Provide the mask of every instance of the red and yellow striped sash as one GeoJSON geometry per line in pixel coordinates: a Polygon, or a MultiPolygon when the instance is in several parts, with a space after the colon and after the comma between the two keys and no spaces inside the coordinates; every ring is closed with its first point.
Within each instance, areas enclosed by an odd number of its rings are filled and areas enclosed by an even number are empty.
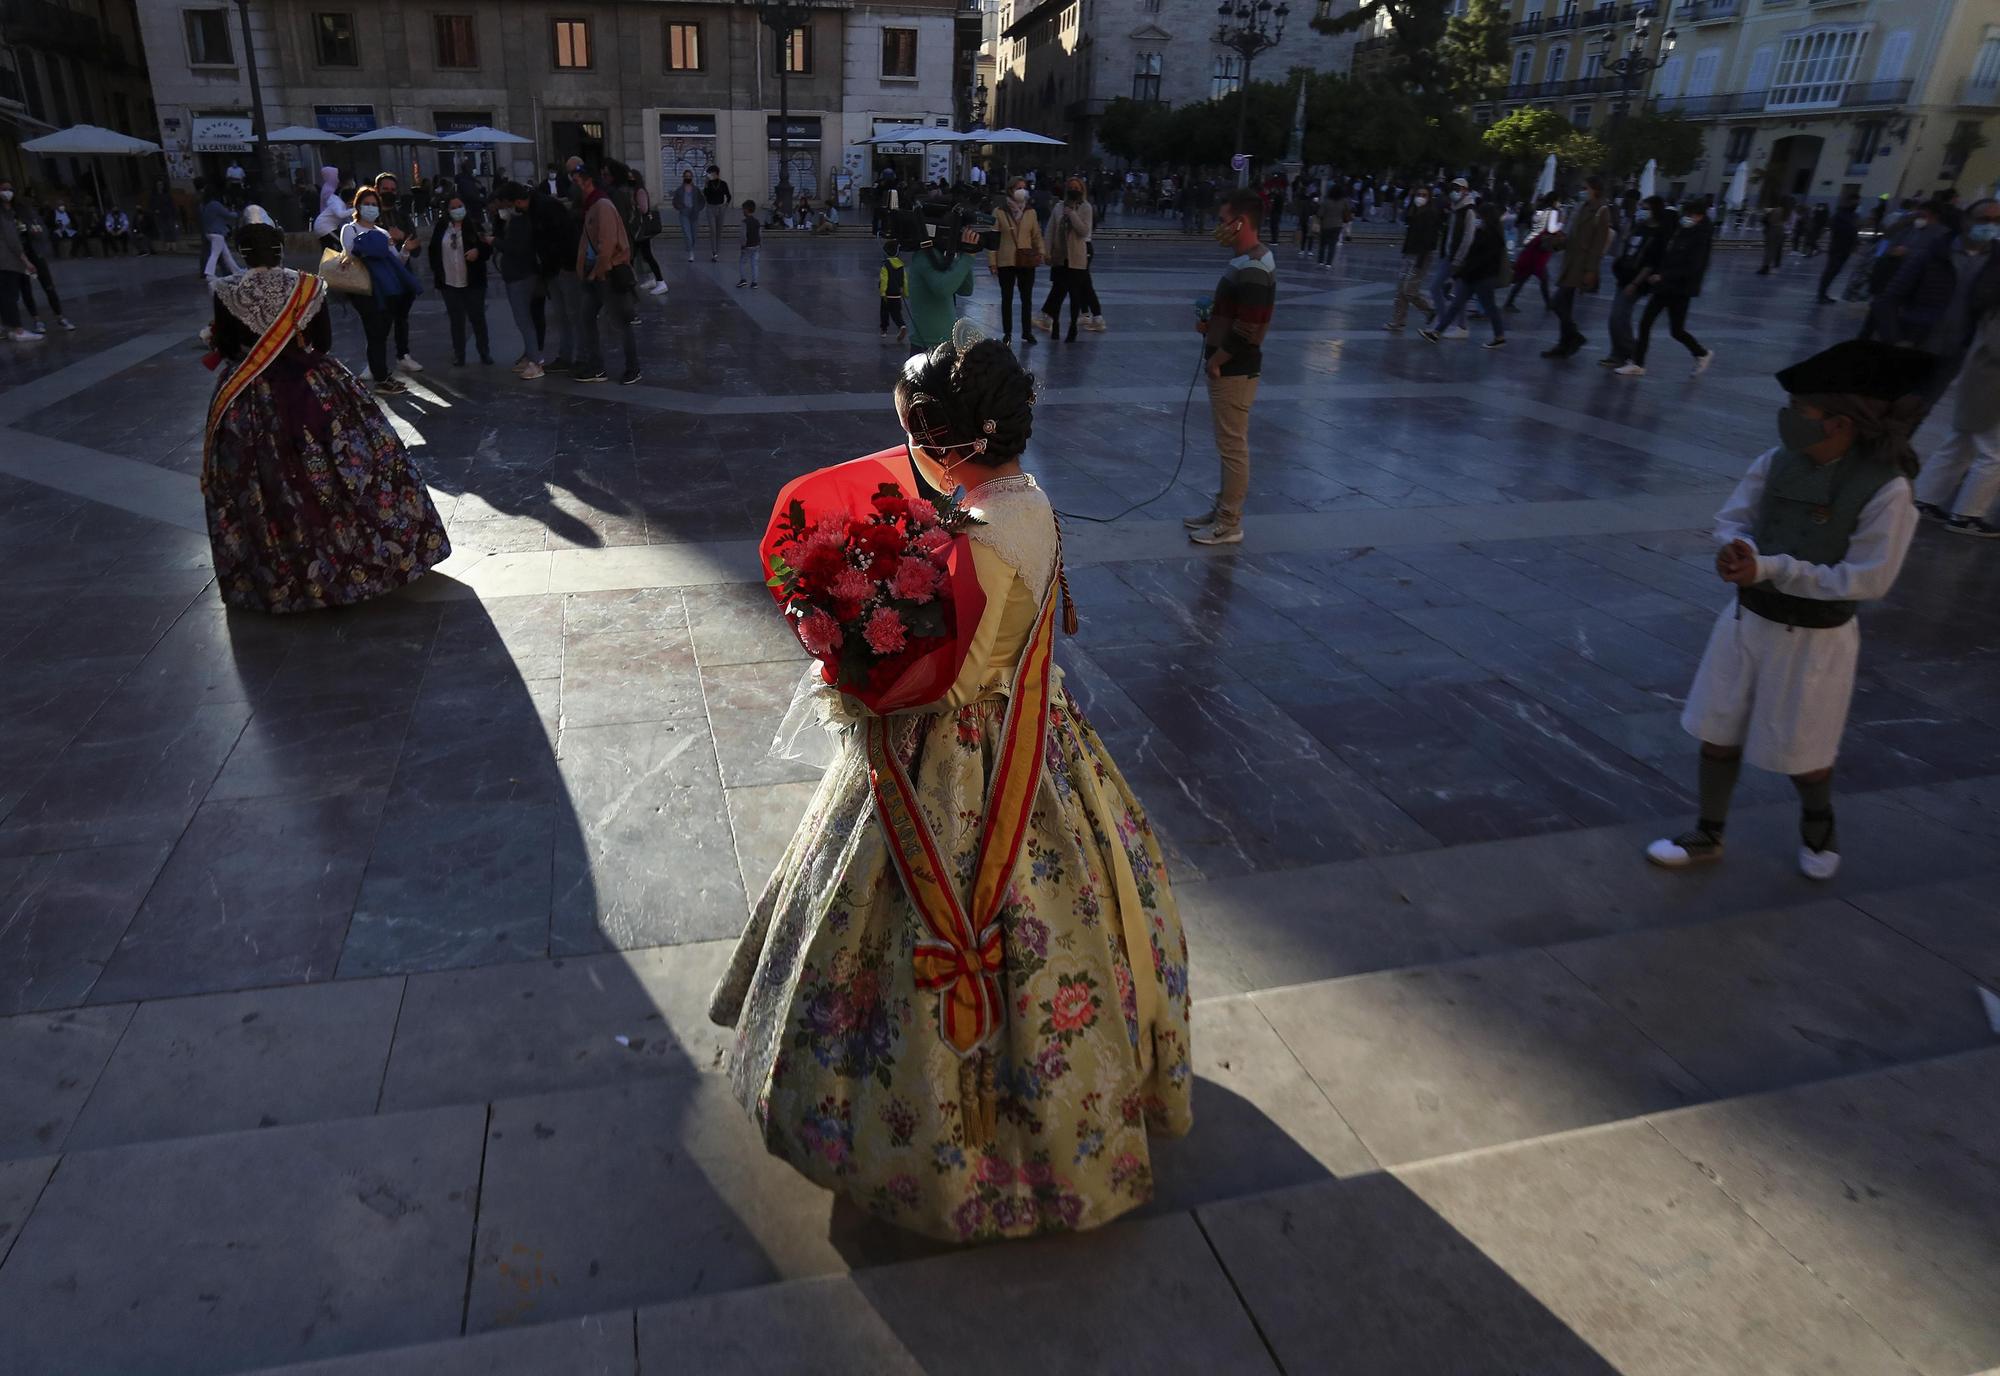
{"type": "Polygon", "coordinates": [[[960,899],[946,860],[922,815],[911,782],[890,743],[890,719],[870,718],[866,740],[873,792],[894,865],[922,923],[913,963],[920,987],[941,992],[940,1029],[946,1041],[960,1057],[971,1055],[992,1038],[1005,1020],[1001,989],[1002,947],[998,918],[1026,837],[1042,773],[1049,726],[1057,587],[1051,586],[1018,666],[984,813],[969,906],[960,899]]]}
{"type": "Polygon", "coordinates": [[[212,442],[216,430],[229,407],[283,351],[296,335],[309,307],[324,288],[319,278],[313,274],[299,273],[286,304],[277,317],[258,339],[240,364],[219,384],[209,409],[204,439],[205,447],[212,442]]]}

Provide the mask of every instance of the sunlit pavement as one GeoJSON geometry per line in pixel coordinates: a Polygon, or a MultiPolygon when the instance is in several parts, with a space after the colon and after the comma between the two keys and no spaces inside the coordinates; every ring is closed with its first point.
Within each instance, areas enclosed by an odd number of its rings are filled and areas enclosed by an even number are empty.
{"type": "MultiPolygon", "coordinates": [[[[1724,864],[1691,876],[1646,867],[1643,841],[1690,820],[1693,753],[1676,714],[1722,592],[1702,529],[1738,474],[1774,438],[1775,369],[1853,329],[1859,308],[1813,306],[1814,263],[1759,280],[1746,256],[1723,253],[1689,324],[1721,361],[1701,379],[1663,335],[1639,381],[1600,370],[1604,303],[1586,307],[1587,350],[1563,364],[1537,358],[1556,331],[1529,295],[1502,352],[1384,332],[1395,254],[1364,242],[1326,271],[1282,250],[1279,318],[1254,419],[1249,539],[1231,551],[1189,547],[1177,518],[1206,506],[1215,469],[1189,311],[1219,268],[1206,242],[1104,244],[1095,271],[1110,331],[1023,350],[1044,384],[1030,463],[1067,513],[1104,516],[1168,490],[1116,524],[1065,523],[1082,634],[1061,648],[1068,681],[1166,835],[1193,949],[1199,1072],[1194,1136],[1157,1149],[1155,1206],[1098,1234],[956,1254],[881,1231],[768,1159],[729,1095],[706,993],[812,786],[765,750],[802,662],[758,582],[751,542],[785,477],[897,441],[886,389],[901,353],[877,335],[872,245],[777,238],[754,296],[723,265],[667,259],[671,294],[641,299],[644,382],[624,389],[512,377],[519,340],[498,297],[487,305],[497,365],[450,368],[441,306],[419,304],[412,392],[388,403],[450,522],[454,560],[407,594],[349,612],[281,619],[223,613],[211,581],[199,492],[204,300],[192,263],[79,265],[65,304],[79,331],[0,351],[0,1372],[236,1372],[328,1358],[324,1372],[1123,1371],[1969,1373],[2000,1364],[2000,1054],[1974,985],[2000,986],[2000,550],[1925,528],[1893,598],[1865,613],[1861,686],[1836,781],[1845,868],[1826,885],[1796,875],[1790,785],[1746,772],[1724,864]]],[[[998,335],[997,293],[982,275],[969,315],[998,335]]],[[[358,367],[359,325],[342,311],[336,345],[358,367]]]]}

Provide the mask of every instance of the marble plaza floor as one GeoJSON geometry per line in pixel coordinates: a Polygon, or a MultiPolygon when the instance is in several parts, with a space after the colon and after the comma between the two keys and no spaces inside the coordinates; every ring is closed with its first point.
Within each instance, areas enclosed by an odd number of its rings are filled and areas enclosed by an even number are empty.
{"type": "MultiPolygon", "coordinates": [[[[1199,1078],[1195,1134],[1157,1151],[1158,1199],[1143,1215],[1088,1236],[956,1253],[881,1232],[766,1158],[728,1094],[705,994],[811,787],[765,749],[801,659],[759,586],[751,542],[784,478],[893,442],[887,386],[900,352],[876,336],[872,245],[779,238],[753,295],[724,263],[668,261],[672,293],[641,301],[645,381],[624,389],[512,378],[513,326],[490,307],[498,367],[450,368],[441,307],[418,307],[412,392],[388,403],[449,520],[455,557],[411,593],[351,611],[281,620],[224,613],[212,583],[197,480],[208,379],[193,339],[205,305],[189,259],[74,267],[68,333],[0,360],[0,1373],[1260,1372],[1437,1373],[1973,1373],[2000,1366],[2000,1046],[1976,986],[2000,987],[2000,548],[1925,528],[1893,597],[1865,613],[1861,685],[1837,780],[1846,868],[1823,886],[1795,874],[1790,785],[1746,772],[1727,863],[1693,876],[1650,870],[1639,846],[1690,817],[1692,754],[1676,713],[1721,594],[1702,529],[1774,425],[1774,369],[1852,330],[1857,307],[1813,307],[1809,268],[1766,279],[1724,251],[1690,323],[1720,362],[1699,380],[1664,336],[1642,381],[1598,370],[1604,304],[1588,305],[1586,353],[1557,365],[1539,303],[1512,317],[1505,352],[1383,332],[1394,253],[1364,242],[1323,272],[1288,251],[1253,438],[1249,540],[1232,551],[1191,548],[1177,518],[1204,505],[1215,466],[1188,318],[1218,267],[1207,241],[1106,244],[1096,273],[1111,331],[1031,350],[1044,389],[1030,462],[1067,513],[1127,518],[1065,529],[1083,632],[1061,648],[1069,682],[1165,833],[1193,950],[1199,1078]]],[[[996,293],[983,278],[969,314],[998,333],[996,293]]],[[[359,328],[343,314],[336,343],[358,365],[359,328]]]]}

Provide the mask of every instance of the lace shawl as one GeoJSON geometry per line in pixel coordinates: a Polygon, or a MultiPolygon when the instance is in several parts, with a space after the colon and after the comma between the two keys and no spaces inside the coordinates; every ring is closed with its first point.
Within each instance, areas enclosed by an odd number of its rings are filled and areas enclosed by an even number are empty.
{"type": "Polygon", "coordinates": [[[1046,596],[1056,570],[1057,534],[1051,503],[1030,474],[993,480],[967,493],[967,503],[984,524],[970,526],[966,533],[1011,565],[1028,585],[1038,602],[1046,596]]]}
{"type": "MultiPolygon", "coordinates": [[[[259,336],[266,332],[282,312],[294,289],[299,273],[287,268],[253,268],[246,272],[214,283],[215,296],[229,312],[259,336]]],[[[325,294],[323,289],[307,305],[298,323],[301,332],[323,305],[325,294]]]]}

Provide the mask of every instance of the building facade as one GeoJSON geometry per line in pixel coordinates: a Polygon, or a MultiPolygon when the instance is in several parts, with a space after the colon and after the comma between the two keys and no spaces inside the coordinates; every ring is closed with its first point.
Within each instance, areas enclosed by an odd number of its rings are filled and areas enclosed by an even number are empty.
{"type": "Polygon", "coordinates": [[[255,61],[267,126],[297,124],[346,135],[397,125],[436,135],[488,124],[532,141],[485,150],[353,143],[270,148],[265,171],[281,184],[311,171],[322,157],[358,176],[393,166],[407,177],[453,171],[467,159],[480,175],[533,178],[570,156],[615,158],[641,170],[655,191],[678,181],[681,169],[718,165],[738,196],[766,201],[782,180],[818,201],[841,194],[856,159],[848,141],[869,136],[876,121],[950,123],[956,0],[793,4],[795,24],[766,23],[758,5],[651,0],[587,3],[448,0],[406,6],[391,0],[251,0],[248,43],[223,0],[147,0],[142,19],[159,116],[177,181],[220,174],[226,161],[253,155],[239,135],[251,102],[246,56],[255,61]]]}
{"type": "Polygon", "coordinates": [[[92,171],[102,178],[106,195],[129,204],[159,171],[157,159],[105,159],[99,160],[51,159],[23,153],[21,142],[74,124],[89,123],[148,140],[158,140],[136,7],[130,0],[0,0],[0,173],[22,184],[94,187],[92,171]]]}
{"type": "MultiPolygon", "coordinates": [[[[1024,128],[1067,140],[1072,158],[1097,157],[1096,122],[1112,99],[1124,97],[1176,106],[1224,96],[1240,89],[1246,77],[1244,58],[1215,40],[1220,21],[1216,0],[1002,0],[993,65],[997,76],[992,124],[1024,128]]],[[[1292,5],[1280,44],[1256,56],[1248,71],[1250,80],[1280,80],[1293,69],[1347,72],[1358,35],[1323,35],[1310,26],[1314,14],[1331,12],[1332,1],[1292,5]]]]}
{"type": "Polygon", "coordinates": [[[1623,110],[1643,107],[1677,113],[1700,124],[1704,136],[1701,162],[1671,190],[1718,196],[1741,162],[1750,167],[1752,203],[1792,198],[1828,202],[1853,192],[1867,199],[1924,195],[1944,187],[1986,188],[2000,176],[2000,5],[1993,0],[1679,0],[1656,8],[1631,4],[1582,7],[1565,0],[1515,0],[1511,81],[1489,117],[1529,104],[1556,108],[1580,127],[1599,128],[1623,110]],[[1628,53],[1642,12],[1647,22],[1639,54],[1656,68],[1621,78],[1611,64],[1628,53]]]}

